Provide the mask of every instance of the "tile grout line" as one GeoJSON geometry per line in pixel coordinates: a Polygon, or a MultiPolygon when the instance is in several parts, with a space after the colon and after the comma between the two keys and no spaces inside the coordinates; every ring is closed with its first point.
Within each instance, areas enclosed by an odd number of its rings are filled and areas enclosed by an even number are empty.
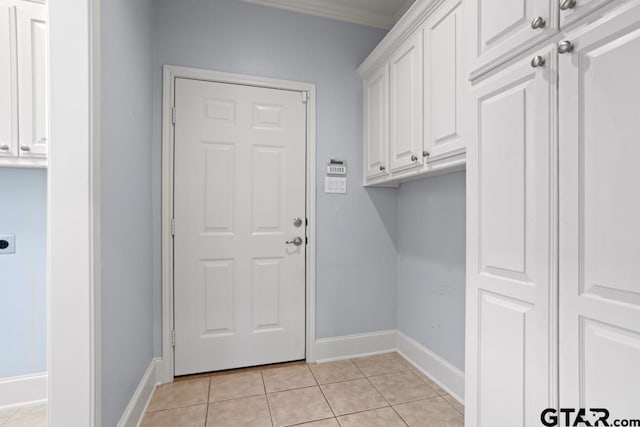
{"type": "Polygon", "coordinates": [[[271,423],[271,426],[274,427],[275,423],[273,419],[272,411],[271,410],[270,403],[267,392],[266,391],[266,385],[264,379],[263,370],[260,370],[260,373],[262,381],[264,394],[265,398],[267,402],[267,406],[271,423]]]}
{"type": "Polygon", "coordinates": [[[211,377],[209,377],[207,392],[207,396],[205,416],[205,421],[204,426],[206,427],[208,420],[208,415],[210,407],[210,401],[209,403],[211,392],[211,377]]]}

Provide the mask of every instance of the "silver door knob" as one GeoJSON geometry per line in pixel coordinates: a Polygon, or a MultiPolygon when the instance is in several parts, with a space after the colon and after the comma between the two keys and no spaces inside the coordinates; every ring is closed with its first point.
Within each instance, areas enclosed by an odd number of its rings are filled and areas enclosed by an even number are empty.
{"type": "Polygon", "coordinates": [[[576,5],[576,0],[562,0],[560,4],[560,9],[564,11],[564,10],[573,9],[576,5]]]}
{"type": "Polygon", "coordinates": [[[545,58],[539,55],[537,55],[532,59],[531,64],[532,67],[535,68],[541,67],[545,65],[545,58]]]}
{"type": "Polygon", "coordinates": [[[385,171],[386,169],[387,168],[383,165],[380,165],[379,168],[380,171],[385,171]]]}
{"type": "Polygon", "coordinates": [[[296,246],[301,246],[303,242],[302,238],[300,237],[296,237],[293,239],[284,243],[288,244],[292,244],[296,246]]]}
{"type": "Polygon", "coordinates": [[[418,160],[418,157],[416,155],[412,155],[411,157],[411,161],[414,162],[418,160]]]}
{"type": "Polygon", "coordinates": [[[7,144],[3,144],[1,145],[0,146],[0,151],[7,151],[9,150],[9,146],[7,144]]]}
{"type": "Polygon", "coordinates": [[[423,154],[422,152],[423,157],[429,157],[430,155],[431,154],[427,151],[423,151],[423,154]]]}
{"type": "Polygon", "coordinates": [[[293,225],[296,227],[300,227],[301,226],[303,222],[301,218],[295,218],[293,221],[293,225]]]}
{"type": "Polygon", "coordinates": [[[534,29],[540,29],[546,26],[546,22],[544,18],[539,16],[539,17],[534,18],[531,23],[531,28],[534,29]]]}
{"type": "Polygon", "coordinates": [[[21,147],[20,145],[20,150],[25,152],[29,152],[30,151],[30,147],[23,145],[21,147]]]}
{"type": "Polygon", "coordinates": [[[566,40],[561,42],[558,45],[558,53],[563,54],[569,53],[573,51],[574,50],[574,46],[570,41],[566,40]]]}

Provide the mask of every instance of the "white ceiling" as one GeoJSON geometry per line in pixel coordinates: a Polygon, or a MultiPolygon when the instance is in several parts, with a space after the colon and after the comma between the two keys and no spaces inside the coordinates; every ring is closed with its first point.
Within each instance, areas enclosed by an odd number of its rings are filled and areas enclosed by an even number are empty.
{"type": "Polygon", "coordinates": [[[320,16],[382,28],[391,28],[397,21],[409,8],[416,0],[242,0],[247,2],[269,6],[320,16]]]}

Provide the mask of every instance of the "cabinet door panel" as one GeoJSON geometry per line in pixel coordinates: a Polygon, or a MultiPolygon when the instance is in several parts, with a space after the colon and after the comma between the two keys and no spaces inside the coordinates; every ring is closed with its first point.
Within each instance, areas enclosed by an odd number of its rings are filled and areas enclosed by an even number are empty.
{"type": "Polygon", "coordinates": [[[364,134],[365,148],[364,146],[365,166],[365,178],[370,179],[380,177],[388,174],[387,170],[389,155],[389,95],[388,63],[386,64],[364,81],[364,85],[365,123],[364,134]]]}
{"type": "Polygon", "coordinates": [[[472,33],[473,42],[470,47],[471,61],[470,65],[472,76],[482,71],[486,68],[491,68],[497,63],[503,62],[516,56],[529,46],[556,33],[558,26],[558,0],[476,0],[466,2],[469,22],[469,29],[472,33]],[[531,22],[538,17],[543,18],[546,23],[544,27],[537,29],[532,29],[531,22]]]}
{"type": "Polygon", "coordinates": [[[566,38],[574,44],[574,52],[560,56],[560,201],[560,284],[560,402],[563,407],[600,407],[610,409],[612,418],[637,418],[640,399],[636,386],[640,381],[640,307],[640,196],[638,190],[640,171],[637,164],[640,157],[640,87],[637,82],[640,71],[640,1],[636,0],[576,33],[569,33],[566,38]]]}
{"type": "MultiPolygon", "coordinates": [[[[611,3],[611,0],[575,0],[574,6],[560,11],[560,17],[561,29],[583,18],[587,15],[599,8],[606,5],[607,3],[611,3]]],[[[563,0],[559,0],[560,4],[563,0]]]]}
{"type": "Polygon", "coordinates": [[[469,353],[466,370],[466,425],[488,427],[538,426],[540,410],[553,405],[555,387],[552,330],[555,324],[553,240],[554,193],[551,189],[555,181],[553,148],[555,143],[549,113],[554,103],[557,77],[554,57],[547,51],[537,53],[546,58],[546,67],[537,69],[532,68],[528,58],[478,84],[472,89],[473,111],[470,130],[475,142],[467,147],[468,234],[467,319],[467,348],[469,353]]]}
{"type": "Polygon", "coordinates": [[[464,149],[460,128],[460,121],[462,112],[461,97],[464,90],[464,77],[462,73],[462,37],[461,4],[459,0],[446,2],[427,22],[424,28],[424,40],[425,98],[424,147],[428,155],[428,161],[436,161],[460,152],[464,149]]]}
{"type": "Polygon", "coordinates": [[[423,124],[422,109],[423,96],[422,71],[422,31],[419,30],[401,46],[397,50],[390,59],[390,166],[392,172],[420,166],[423,164],[422,154],[423,124]],[[417,160],[412,160],[413,156],[417,160]]]}
{"type": "Polygon", "coordinates": [[[0,67],[0,157],[15,157],[18,153],[17,95],[17,69],[15,47],[15,7],[0,5],[0,62],[2,65],[0,67]]]}
{"type": "Polygon", "coordinates": [[[48,103],[47,32],[45,18],[45,13],[43,9],[17,9],[18,44],[19,92],[20,157],[45,157],[48,150],[48,116],[47,107],[48,103]]]}

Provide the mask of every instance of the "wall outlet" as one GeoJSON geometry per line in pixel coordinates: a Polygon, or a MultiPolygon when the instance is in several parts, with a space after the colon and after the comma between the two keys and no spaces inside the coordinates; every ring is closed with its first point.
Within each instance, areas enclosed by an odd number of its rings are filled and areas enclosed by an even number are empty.
{"type": "Polygon", "coordinates": [[[15,236],[13,235],[0,235],[0,255],[7,254],[14,254],[15,252],[15,236]]]}

